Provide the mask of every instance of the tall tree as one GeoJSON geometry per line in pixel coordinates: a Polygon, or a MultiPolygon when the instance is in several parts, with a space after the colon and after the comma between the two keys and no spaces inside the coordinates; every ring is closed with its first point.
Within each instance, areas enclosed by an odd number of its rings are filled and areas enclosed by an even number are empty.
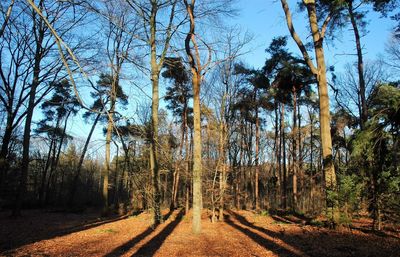
{"type": "Polygon", "coordinates": [[[132,50],[131,46],[134,38],[129,34],[135,32],[135,18],[132,18],[129,14],[128,4],[118,1],[115,1],[106,3],[106,9],[110,19],[108,22],[107,37],[106,35],[107,42],[106,53],[108,58],[108,62],[111,69],[109,76],[102,75],[98,83],[100,87],[110,87],[108,92],[109,104],[109,108],[106,109],[107,117],[106,142],[105,149],[105,160],[103,182],[103,213],[108,214],[108,192],[111,157],[111,144],[113,132],[115,127],[115,118],[117,110],[117,101],[121,99],[124,104],[127,104],[127,97],[124,93],[120,84],[121,83],[121,79],[123,64],[129,59],[129,55],[132,50]],[[133,28],[127,26],[132,26],[133,23],[133,28]]]}
{"type": "Polygon", "coordinates": [[[242,92],[244,97],[239,103],[241,109],[245,108],[248,112],[245,118],[247,120],[251,123],[255,125],[255,149],[254,164],[255,168],[254,181],[254,207],[256,210],[260,210],[259,188],[260,166],[260,138],[261,126],[260,107],[266,107],[265,98],[261,96],[266,94],[270,84],[269,80],[263,71],[259,70],[249,69],[239,64],[237,64],[235,68],[235,74],[242,74],[244,77],[242,92]],[[246,88],[247,84],[251,86],[250,88],[246,88]]]}
{"type": "Polygon", "coordinates": [[[365,1],[351,0],[342,0],[340,1],[319,1],[320,8],[330,10],[335,21],[332,29],[335,30],[334,26],[339,27],[345,26],[347,22],[350,23],[353,33],[356,47],[357,63],[358,85],[358,91],[357,95],[360,99],[359,116],[359,123],[361,128],[364,128],[368,118],[367,93],[367,80],[365,77],[365,70],[363,49],[361,40],[363,36],[362,31],[366,26],[367,22],[365,21],[366,11],[363,11],[363,7],[367,5],[372,5],[374,10],[386,16],[389,8],[395,8],[398,3],[398,0],[369,0],[365,1]]]}
{"type": "MultiPolygon", "coordinates": [[[[23,12],[27,14],[28,18],[31,28],[32,43],[29,48],[32,52],[31,56],[32,60],[31,64],[31,73],[29,73],[29,88],[24,85],[21,87],[27,89],[26,104],[24,127],[23,142],[22,163],[19,176],[19,183],[15,197],[15,202],[13,212],[13,216],[19,216],[22,203],[26,190],[26,185],[29,172],[29,157],[32,120],[35,107],[41,101],[36,101],[44,97],[51,89],[45,90],[46,94],[39,88],[44,85],[51,85],[49,82],[58,80],[64,76],[61,72],[64,63],[68,62],[69,58],[54,58],[54,50],[57,46],[58,41],[54,41],[54,35],[52,30],[56,29],[61,36],[67,38],[77,31],[74,30],[80,26],[85,18],[85,13],[72,8],[70,4],[59,2],[40,0],[36,1],[28,0],[21,4],[23,12]],[[52,59],[46,59],[52,57],[52,59]]],[[[82,46],[80,40],[72,41],[69,50],[73,49],[77,52],[82,46]]]]}
{"type": "Polygon", "coordinates": [[[161,70],[165,61],[166,56],[170,48],[170,44],[173,36],[182,24],[182,21],[176,21],[177,4],[178,0],[167,1],[155,0],[140,0],[142,1],[127,0],[127,2],[138,16],[142,18],[145,38],[142,40],[149,46],[150,60],[150,78],[152,86],[152,135],[151,140],[150,163],[153,185],[153,197],[154,219],[155,224],[162,222],[162,217],[160,209],[161,200],[159,166],[159,162],[158,158],[159,154],[158,129],[159,95],[159,79],[161,70]],[[168,13],[168,18],[164,19],[159,17],[161,12],[168,13]]]}
{"type": "Polygon", "coordinates": [[[45,118],[39,122],[38,127],[34,130],[39,133],[44,133],[48,135],[49,139],[49,148],[47,160],[42,174],[41,183],[39,194],[39,203],[41,204],[48,203],[43,201],[49,199],[48,192],[50,180],[53,176],[58,165],[62,146],[66,143],[66,139],[70,137],[66,132],[67,125],[70,117],[79,111],[79,104],[72,90],[72,85],[67,80],[63,80],[53,85],[54,92],[51,98],[42,103],[41,108],[43,110],[45,118]],[[47,173],[49,178],[46,185],[47,173]]]}
{"type": "Polygon", "coordinates": [[[193,215],[192,230],[194,234],[199,234],[201,230],[202,193],[202,146],[201,123],[201,110],[200,95],[201,85],[205,74],[211,62],[212,53],[210,47],[202,40],[200,40],[206,47],[208,53],[208,57],[206,63],[202,64],[199,42],[199,38],[195,31],[196,31],[196,14],[195,10],[196,4],[196,0],[186,1],[188,0],[183,0],[189,20],[189,30],[186,35],[185,42],[185,49],[188,59],[192,76],[193,100],[193,127],[194,131],[193,140],[193,215]]]}
{"type": "Polygon", "coordinates": [[[293,24],[291,12],[288,4],[286,0],[281,0],[282,8],[284,11],[288,28],[292,37],[302,54],[305,62],[306,62],[317,81],[318,86],[320,115],[320,125],[321,143],[323,159],[323,165],[325,180],[326,202],[329,218],[333,225],[337,224],[339,221],[339,215],[338,204],[336,195],[337,185],[335,169],[333,164],[332,147],[332,142],[330,130],[330,109],[325,59],[324,48],[324,39],[327,28],[332,17],[332,12],[328,13],[320,26],[319,21],[324,18],[318,16],[316,1],[314,0],[303,0],[302,3],[307,10],[310,32],[312,36],[316,61],[316,66],[313,62],[303,42],[297,33],[293,24]]]}
{"type": "MultiPolygon", "coordinates": [[[[177,157],[173,174],[172,195],[170,209],[175,209],[177,204],[177,195],[179,190],[180,168],[181,162],[183,159],[183,151],[186,140],[187,142],[188,122],[193,111],[193,110],[189,105],[189,100],[193,97],[191,89],[189,84],[190,78],[181,58],[168,57],[164,65],[166,69],[162,74],[163,77],[171,79],[175,84],[171,87],[167,87],[167,91],[165,99],[168,103],[167,108],[173,111],[173,114],[179,118],[178,122],[181,122],[181,138],[179,146],[179,153],[177,157]]],[[[186,158],[187,162],[190,150],[187,146],[185,150],[186,158]]],[[[186,162],[185,167],[188,168],[189,165],[186,162]]],[[[186,174],[190,171],[186,170],[186,174]]]]}
{"type": "Polygon", "coordinates": [[[284,37],[279,38],[275,38],[267,50],[271,55],[270,59],[267,60],[264,67],[264,71],[270,76],[274,77],[273,85],[277,88],[276,96],[282,104],[290,104],[293,110],[292,114],[292,186],[293,190],[292,201],[292,208],[295,212],[297,209],[297,200],[298,196],[297,187],[297,178],[300,171],[299,159],[300,157],[300,143],[298,135],[299,130],[297,122],[298,120],[298,112],[299,98],[302,92],[310,90],[310,84],[315,83],[313,76],[308,67],[303,60],[295,57],[285,49],[288,40],[284,37]]]}

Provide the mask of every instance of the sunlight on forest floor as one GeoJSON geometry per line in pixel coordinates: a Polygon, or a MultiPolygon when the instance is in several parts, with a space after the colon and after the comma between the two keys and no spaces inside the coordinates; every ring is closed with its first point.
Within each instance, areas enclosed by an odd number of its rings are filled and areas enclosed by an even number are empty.
{"type": "Polygon", "coordinates": [[[130,216],[99,218],[94,214],[72,214],[31,211],[27,212],[22,220],[14,220],[7,218],[2,212],[0,218],[0,256],[386,256],[397,256],[400,251],[400,242],[399,235],[380,236],[355,230],[343,229],[339,231],[334,231],[323,228],[294,223],[292,220],[275,216],[261,216],[249,211],[226,211],[225,222],[212,223],[205,212],[203,216],[202,233],[198,236],[191,234],[191,217],[178,210],[171,213],[165,213],[167,221],[157,227],[151,227],[151,215],[147,213],[142,213],[136,216],[130,216]]]}

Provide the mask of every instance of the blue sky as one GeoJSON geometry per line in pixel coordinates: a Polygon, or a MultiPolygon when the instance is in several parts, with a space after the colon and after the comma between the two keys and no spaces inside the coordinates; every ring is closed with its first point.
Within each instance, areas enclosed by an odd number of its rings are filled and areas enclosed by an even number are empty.
{"type": "MultiPolygon", "coordinates": [[[[239,0],[237,7],[240,12],[239,16],[230,20],[228,24],[239,25],[243,30],[247,30],[254,35],[254,40],[248,47],[249,53],[242,57],[247,64],[255,68],[261,68],[267,56],[265,50],[268,46],[274,37],[288,35],[288,30],[285,22],[285,18],[281,6],[280,1],[270,0],[239,0]]],[[[384,47],[392,30],[394,23],[388,19],[381,19],[379,14],[370,11],[367,17],[369,23],[367,27],[368,33],[361,39],[364,47],[364,55],[366,60],[372,60],[376,59],[378,55],[384,53],[384,47]]],[[[338,33],[339,37],[333,42],[329,42],[325,49],[327,65],[335,65],[336,70],[340,72],[346,63],[356,62],[355,49],[352,31],[348,28],[338,33]]],[[[295,27],[298,33],[305,42],[308,34],[306,24],[307,21],[304,13],[300,13],[295,10],[295,1],[288,0],[289,4],[291,8],[295,27]]],[[[81,116],[78,116],[70,123],[71,133],[78,138],[85,138],[89,132],[90,126],[82,122],[81,116]]],[[[101,149],[104,142],[104,137],[101,130],[103,125],[99,124],[93,137],[96,142],[93,150],[101,149]]],[[[289,50],[296,54],[300,54],[297,47],[289,36],[288,44],[289,50]]],[[[128,106],[128,108],[134,108],[134,99],[128,106]]],[[[126,93],[133,93],[135,88],[130,88],[126,93]]],[[[146,91],[151,90],[148,85],[146,91]]],[[[133,113],[134,109],[127,112],[133,113]]],[[[136,92],[136,96],[141,92],[136,92]]],[[[161,102],[161,107],[164,106],[161,102]]]]}
{"type": "MultiPolygon", "coordinates": [[[[280,1],[272,0],[239,0],[240,16],[231,23],[242,25],[243,29],[247,29],[253,33],[256,40],[252,43],[254,50],[245,56],[246,62],[256,68],[261,67],[264,63],[266,56],[265,50],[273,38],[277,36],[284,36],[289,34],[287,28],[283,11],[281,7],[280,1]]],[[[367,18],[368,23],[367,27],[368,33],[361,39],[364,47],[364,55],[366,60],[370,60],[374,59],[380,54],[384,52],[384,47],[395,24],[388,18],[380,18],[379,14],[369,11],[367,18]]],[[[328,42],[326,49],[326,56],[328,65],[336,65],[339,70],[343,67],[345,63],[356,61],[356,57],[347,54],[355,54],[354,36],[348,27],[338,33],[339,37],[333,42],[328,42]]],[[[296,30],[302,39],[306,41],[307,30],[305,13],[299,13],[296,9],[296,1],[288,1],[291,9],[296,30]]],[[[289,38],[289,49],[296,54],[301,54],[291,38],[289,38]]]]}

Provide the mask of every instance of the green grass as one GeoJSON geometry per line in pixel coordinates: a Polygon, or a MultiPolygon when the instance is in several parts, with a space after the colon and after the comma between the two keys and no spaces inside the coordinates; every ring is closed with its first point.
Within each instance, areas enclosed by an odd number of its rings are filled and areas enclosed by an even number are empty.
{"type": "Polygon", "coordinates": [[[100,229],[96,232],[101,233],[115,233],[119,232],[115,230],[110,228],[111,229],[100,229]]]}

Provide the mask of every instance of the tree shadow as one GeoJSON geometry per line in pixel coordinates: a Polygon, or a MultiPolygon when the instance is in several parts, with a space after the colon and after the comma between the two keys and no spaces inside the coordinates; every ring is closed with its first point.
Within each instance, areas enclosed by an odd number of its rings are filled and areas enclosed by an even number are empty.
{"type": "Polygon", "coordinates": [[[131,215],[118,216],[116,215],[109,217],[100,217],[98,216],[94,217],[89,221],[84,221],[83,224],[75,225],[65,228],[56,228],[60,225],[59,221],[66,217],[63,213],[60,217],[51,217],[52,221],[48,222],[51,224],[45,224],[46,227],[39,223],[41,218],[39,213],[38,217],[34,217],[31,219],[20,220],[11,219],[7,221],[7,227],[1,233],[10,235],[16,233],[24,234],[25,235],[16,237],[12,236],[8,237],[0,238],[0,252],[9,251],[20,247],[29,244],[58,237],[64,236],[69,234],[91,229],[102,225],[119,221],[127,218],[131,215]],[[35,231],[30,231],[24,230],[25,227],[35,231]],[[38,220],[39,225],[35,229],[35,225],[38,220]]]}
{"type": "MultiPolygon", "coordinates": [[[[245,218],[233,212],[228,212],[238,220],[242,225],[246,226],[244,227],[239,225],[235,223],[231,220],[229,216],[225,219],[225,222],[229,225],[245,234],[255,242],[266,249],[280,256],[302,256],[302,254],[298,254],[295,250],[288,249],[282,246],[281,246],[273,241],[263,237],[252,231],[248,228],[252,228],[255,229],[255,226],[247,221],[245,218]]],[[[269,236],[276,237],[276,235],[275,235],[271,235],[269,236]]]]}
{"type": "Polygon", "coordinates": [[[312,218],[306,216],[292,211],[275,210],[271,210],[268,212],[272,215],[271,216],[275,221],[284,223],[289,224],[309,225],[311,224],[312,220],[312,218]]]}
{"type": "Polygon", "coordinates": [[[159,249],[166,239],[179,224],[181,222],[182,218],[184,215],[184,211],[183,209],[179,211],[179,212],[173,221],[170,223],[158,234],[136,251],[132,256],[153,256],[156,252],[159,249]]]}
{"type": "MultiPolygon", "coordinates": [[[[304,215],[295,212],[279,210],[271,210],[270,213],[272,219],[278,223],[289,224],[308,225],[312,225],[316,226],[316,225],[312,223],[313,219],[304,215]]],[[[348,228],[349,231],[356,230],[368,234],[378,236],[383,238],[388,237],[398,239],[400,239],[400,235],[396,235],[396,231],[383,230],[379,231],[377,230],[373,230],[371,226],[366,227],[362,227],[353,225],[345,225],[341,228],[348,228]]],[[[329,223],[328,225],[326,221],[322,221],[318,226],[321,227],[329,228],[329,223]]]]}
{"type": "Polygon", "coordinates": [[[270,216],[275,222],[279,223],[290,224],[294,224],[294,222],[292,222],[292,221],[276,215],[272,215],[270,216]]]}
{"type": "Polygon", "coordinates": [[[104,256],[107,257],[112,257],[119,256],[123,254],[128,251],[145,238],[152,233],[153,233],[157,226],[153,226],[153,227],[150,226],[144,231],[140,234],[135,237],[131,240],[124,244],[116,248],[106,255],[104,256]]]}
{"type": "MultiPolygon", "coordinates": [[[[150,226],[144,231],[129,241],[122,245],[116,248],[106,255],[104,256],[106,257],[110,257],[119,256],[123,254],[131,249],[137,244],[155,231],[155,229],[160,225],[158,224],[156,225],[150,226]]],[[[169,218],[173,212],[173,210],[170,210],[167,214],[163,216],[163,220],[165,221],[169,219],[169,218]]],[[[161,234],[169,226],[172,224],[170,224],[159,233],[161,234]]],[[[177,214],[179,215],[184,212],[182,210],[177,214]]],[[[174,221],[170,223],[174,223],[177,219],[178,221],[178,216],[174,221]]],[[[154,238],[153,238],[150,242],[154,240],[154,238]]],[[[159,236],[158,234],[155,238],[159,236]]]]}
{"type": "Polygon", "coordinates": [[[359,227],[351,225],[350,224],[349,229],[353,230],[357,230],[362,232],[366,234],[369,234],[381,237],[383,238],[388,237],[396,239],[400,239],[400,234],[397,235],[389,233],[389,232],[381,230],[382,231],[376,230],[371,229],[373,228],[367,228],[359,227]]]}
{"type": "Polygon", "coordinates": [[[234,227],[246,234],[256,242],[268,249],[274,251],[274,242],[254,233],[254,229],[262,234],[279,240],[287,246],[278,248],[277,247],[278,255],[287,256],[297,256],[301,255],[316,256],[397,256],[400,249],[400,244],[394,240],[388,241],[384,239],[373,238],[358,234],[346,233],[330,230],[310,230],[308,231],[301,226],[298,228],[302,228],[298,233],[289,231],[285,232],[284,225],[282,231],[278,232],[273,231],[255,225],[239,214],[232,211],[227,212],[244,227],[234,224],[234,227]],[[301,253],[303,254],[296,254],[296,252],[301,253]]]}

